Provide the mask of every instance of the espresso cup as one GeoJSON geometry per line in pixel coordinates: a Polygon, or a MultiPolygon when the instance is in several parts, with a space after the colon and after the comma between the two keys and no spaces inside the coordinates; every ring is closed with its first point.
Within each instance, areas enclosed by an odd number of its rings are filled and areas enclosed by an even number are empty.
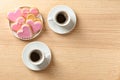
{"type": "Polygon", "coordinates": [[[39,50],[36,49],[32,51],[29,53],[29,59],[32,64],[38,66],[43,63],[45,58],[43,52],[39,50]]]}
{"type": "Polygon", "coordinates": [[[59,26],[66,26],[70,24],[71,23],[71,19],[68,13],[64,11],[58,11],[60,12],[56,12],[54,18],[53,16],[53,20],[55,23],[56,24],[59,26]]]}

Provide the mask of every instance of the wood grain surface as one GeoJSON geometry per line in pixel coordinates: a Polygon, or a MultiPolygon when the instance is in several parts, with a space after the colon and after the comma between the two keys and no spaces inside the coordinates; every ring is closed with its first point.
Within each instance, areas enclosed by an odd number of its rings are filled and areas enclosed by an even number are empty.
{"type": "Polygon", "coordinates": [[[120,80],[120,0],[1,0],[0,5],[0,80],[120,80]],[[23,6],[37,7],[40,11],[44,18],[45,28],[40,36],[36,38],[31,41],[22,41],[14,37],[10,31],[8,21],[6,17],[8,12],[15,9],[15,8],[23,6]],[[47,44],[50,48],[52,52],[52,61],[50,65],[46,70],[39,72],[35,72],[30,70],[26,68],[22,61],[21,57],[22,51],[25,45],[33,41],[41,41],[47,44]],[[47,19],[48,12],[55,6],[60,4],[66,5],[72,8],[75,12],[77,16],[77,23],[76,27],[70,34],[64,35],[59,35],[53,32],[48,26],[47,19]]]}

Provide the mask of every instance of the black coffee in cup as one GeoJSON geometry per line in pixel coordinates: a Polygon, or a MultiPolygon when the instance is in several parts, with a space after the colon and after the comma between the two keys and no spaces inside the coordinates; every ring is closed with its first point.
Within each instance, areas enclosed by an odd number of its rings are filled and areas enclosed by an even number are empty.
{"type": "Polygon", "coordinates": [[[42,57],[42,55],[41,51],[37,50],[35,50],[31,52],[30,56],[30,60],[33,62],[35,62],[39,61],[42,57]]]}
{"type": "Polygon", "coordinates": [[[66,13],[64,12],[59,12],[56,16],[56,21],[60,24],[64,24],[67,20],[68,17],[66,13]]]}

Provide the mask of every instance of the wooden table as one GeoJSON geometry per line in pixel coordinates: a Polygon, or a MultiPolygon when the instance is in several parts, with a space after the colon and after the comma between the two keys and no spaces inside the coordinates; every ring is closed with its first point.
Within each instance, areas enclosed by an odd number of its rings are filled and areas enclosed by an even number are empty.
{"type": "Polygon", "coordinates": [[[72,1],[68,0],[2,0],[0,3],[0,57],[0,80],[120,80],[120,0],[76,0],[72,1]],[[20,6],[24,6],[37,7],[43,15],[46,29],[44,30],[40,36],[35,39],[31,41],[22,41],[14,37],[11,32],[9,28],[8,21],[6,17],[7,13],[8,12],[20,6]],[[52,61],[50,65],[47,69],[43,71],[37,72],[32,71],[26,68],[22,61],[21,57],[22,51],[25,45],[33,41],[41,41],[45,43],[49,46],[52,51],[52,57],[53,55],[52,61]],[[47,16],[51,8],[58,4],[62,4],[66,5],[70,7],[76,12],[78,20],[76,28],[69,34],[65,35],[59,35],[55,33],[48,27],[47,20],[47,16]],[[34,1],[38,1],[39,2],[34,2],[34,1]]]}

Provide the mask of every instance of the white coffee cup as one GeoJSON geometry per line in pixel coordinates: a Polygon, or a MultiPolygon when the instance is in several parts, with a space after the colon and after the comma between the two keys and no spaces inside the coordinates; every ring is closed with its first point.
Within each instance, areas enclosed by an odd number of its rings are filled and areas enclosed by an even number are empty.
{"type": "Polygon", "coordinates": [[[64,10],[60,11],[56,11],[52,17],[47,20],[52,21],[57,25],[63,27],[68,26],[73,24],[72,20],[69,14],[67,14],[69,13],[65,11],[64,10]]]}
{"type": "Polygon", "coordinates": [[[68,25],[70,21],[70,16],[66,13],[68,12],[63,11],[59,11],[58,13],[57,11],[53,19],[53,20],[57,25],[62,26],[67,26],[68,25]]]}
{"type": "Polygon", "coordinates": [[[36,49],[32,51],[29,53],[29,60],[31,63],[32,64],[38,66],[44,62],[45,58],[45,57],[42,51],[36,49]]]}
{"type": "Polygon", "coordinates": [[[71,8],[65,5],[58,5],[56,6],[50,10],[49,15],[48,13],[48,18],[47,19],[49,28],[56,33],[61,34],[66,34],[70,32],[75,28],[77,20],[75,13],[71,8]]]}

